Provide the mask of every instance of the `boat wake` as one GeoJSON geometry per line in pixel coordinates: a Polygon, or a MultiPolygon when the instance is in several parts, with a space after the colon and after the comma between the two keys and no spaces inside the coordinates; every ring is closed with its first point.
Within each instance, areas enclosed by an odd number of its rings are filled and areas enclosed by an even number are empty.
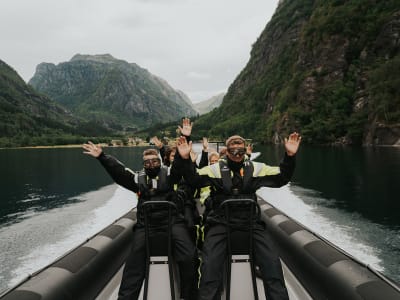
{"type": "Polygon", "coordinates": [[[0,291],[15,285],[32,273],[44,267],[65,253],[67,249],[75,247],[136,206],[137,199],[135,194],[119,186],[113,184],[101,188],[98,190],[82,194],[74,198],[80,201],[70,201],[74,204],[32,214],[19,222],[0,228],[0,238],[2,242],[0,246],[1,257],[0,262],[2,269],[0,275],[0,291]]]}
{"type": "Polygon", "coordinates": [[[395,258],[400,245],[399,232],[396,230],[390,230],[381,225],[373,223],[369,220],[363,218],[360,214],[347,212],[329,204],[330,200],[322,198],[317,191],[307,189],[294,185],[289,185],[278,189],[268,188],[263,188],[258,191],[260,196],[286,214],[314,232],[328,240],[342,249],[360,261],[383,273],[396,281],[400,281],[400,274],[396,272],[397,267],[400,263],[400,259],[395,258]],[[398,245],[393,247],[393,243],[398,245]]]}

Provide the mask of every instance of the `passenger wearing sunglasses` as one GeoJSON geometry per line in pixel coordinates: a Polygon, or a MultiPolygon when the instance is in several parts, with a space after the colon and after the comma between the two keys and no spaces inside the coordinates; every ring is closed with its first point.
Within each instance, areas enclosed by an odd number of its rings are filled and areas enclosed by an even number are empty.
{"type": "MultiPolygon", "coordinates": [[[[208,186],[212,189],[208,204],[209,210],[206,221],[206,233],[202,251],[202,257],[201,278],[199,292],[199,299],[217,299],[220,293],[220,288],[222,281],[223,267],[226,255],[226,221],[225,210],[220,208],[220,204],[225,200],[234,198],[239,199],[252,199],[256,202],[256,191],[262,187],[280,187],[288,183],[292,176],[295,166],[295,156],[300,145],[301,137],[295,131],[285,141],[285,152],[283,160],[278,167],[272,167],[265,164],[245,159],[246,149],[245,140],[241,137],[236,135],[226,139],[226,159],[220,159],[218,163],[196,170],[192,165],[189,155],[191,147],[191,142],[188,143],[183,136],[178,141],[177,146],[180,156],[176,159],[173,167],[178,169],[182,173],[185,180],[195,188],[200,188],[208,186]]],[[[253,223],[254,258],[255,263],[260,269],[265,289],[265,297],[270,300],[283,299],[289,299],[285,285],[281,265],[278,254],[270,238],[265,230],[265,225],[257,214],[253,223]]],[[[243,210],[230,210],[231,218],[240,221],[246,218],[248,212],[243,210]]]]}
{"type": "MultiPolygon", "coordinates": [[[[172,201],[177,207],[178,212],[173,216],[172,235],[172,243],[174,258],[179,268],[181,287],[181,299],[196,299],[197,287],[197,270],[198,262],[196,246],[189,229],[184,220],[185,200],[190,199],[189,191],[182,188],[174,189],[180,184],[182,177],[168,167],[162,165],[157,149],[148,149],[143,152],[143,169],[137,172],[133,172],[112,156],[104,154],[101,147],[89,142],[83,145],[86,155],[96,157],[116,183],[136,193],[138,198],[137,211],[137,224],[134,226],[131,251],[126,261],[118,296],[119,300],[138,299],[142,284],[145,277],[146,249],[145,236],[143,202],[157,200],[172,201]]],[[[151,209],[150,217],[152,224],[167,225],[169,213],[166,207],[151,209]]]]}

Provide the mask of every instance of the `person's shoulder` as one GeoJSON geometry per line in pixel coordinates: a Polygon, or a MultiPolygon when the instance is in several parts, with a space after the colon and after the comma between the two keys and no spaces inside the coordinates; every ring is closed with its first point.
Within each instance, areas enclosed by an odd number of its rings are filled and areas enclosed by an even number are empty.
{"type": "Polygon", "coordinates": [[[217,165],[216,164],[212,165],[207,165],[201,168],[197,169],[197,172],[201,175],[206,175],[210,173],[212,169],[212,168],[216,168],[212,166],[215,166],[213,165],[217,165]]]}

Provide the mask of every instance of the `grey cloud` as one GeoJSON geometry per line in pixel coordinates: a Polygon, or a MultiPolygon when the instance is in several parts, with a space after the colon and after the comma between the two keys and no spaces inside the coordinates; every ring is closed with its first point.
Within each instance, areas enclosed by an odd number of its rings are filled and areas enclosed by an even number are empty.
{"type": "Polygon", "coordinates": [[[76,53],[96,54],[109,53],[117,58],[136,63],[168,81],[175,88],[181,90],[191,96],[193,100],[204,100],[203,95],[225,91],[248,61],[251,47],[269,20],[277,5],[278,0],[253,0],[249,2],[238,0],[122,0],[112,2],[105,0],[17,0],[0,0],[0,35],[2,39],[0,50],[0,58],[10,65],[27,81],[32,77],[37,65],[42,62],[58,63],[69,60],[76,53]]]}

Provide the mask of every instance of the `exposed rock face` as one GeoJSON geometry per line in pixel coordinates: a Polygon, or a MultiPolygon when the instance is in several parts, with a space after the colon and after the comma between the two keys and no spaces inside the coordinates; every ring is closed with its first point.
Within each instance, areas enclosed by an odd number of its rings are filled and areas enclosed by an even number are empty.
{"type": "Polygon", "coordinates": [[[111,128],[121,125],[140,128],[155,123],[165,122],[177,119],[184,116],[191,116],[196,114],[189,98],[180,91],[174,90],[167,82],[135,64],[116,59],[109,55],[81,55],[77,54],[70,61],[56,65],[47,63],[38,64],[35,74],[29,83],[38,90],[48,95],[68,108],[79,116],[100,121],[111,128]]]}
{"type": "MultiPolygon", "coordinates": [[[[218,122],[218,128],[212,131],[212,135],[223,135],[236,133],[267,142],[279,142],[292,130],[300,131],[305,142],[321,144],[393,145],[399,142],[400,114],[400,8],[396,0],[383,1],[303,0],[279,1],[276,12],[252,48],[249,62],[229,88],[222,104],[216,112],[204,117],[205,123],[218,122]]],[[[201,117],[197,124],[202,124],[201,117]]]]}
{"type": "Polygon", "coordinates": [[[225,93],[221,93],[208,99],[204,101],[199,102],[194,104],[194,106],[199,113],[201,115],[211,111],[215,108],[216,108],[220,106],[225,95],[225,93]]]}

